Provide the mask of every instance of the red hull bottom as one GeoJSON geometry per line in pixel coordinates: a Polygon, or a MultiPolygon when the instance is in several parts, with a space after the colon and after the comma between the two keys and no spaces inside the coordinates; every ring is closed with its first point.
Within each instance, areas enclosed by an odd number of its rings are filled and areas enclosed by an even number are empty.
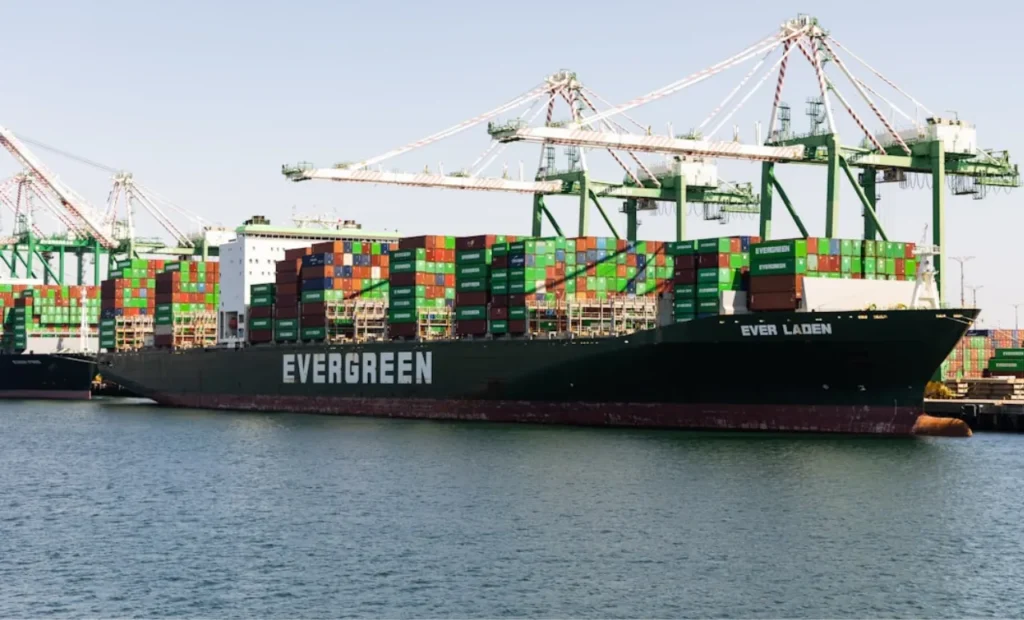
{"type": "Polygon", "coordinates": [[[572,403],[484,400],[397,399],[369,398],[175,393],[162,393],[152,396],[160,404],[187,408],[306,413],[420,419],[575,425],[691,429],[842,433],[909,436],[921,411],[912,407],[805,405],[654,404],[628,403],[572,403]]]}
{"type": "Polygon", "coordinates": [[[15,399],[24,400],[28,399],[49,400],[91,400],[91,392],[87,390],[80,391],[76,390],[2,390],[0,393],[0,399],[15,399]]]}

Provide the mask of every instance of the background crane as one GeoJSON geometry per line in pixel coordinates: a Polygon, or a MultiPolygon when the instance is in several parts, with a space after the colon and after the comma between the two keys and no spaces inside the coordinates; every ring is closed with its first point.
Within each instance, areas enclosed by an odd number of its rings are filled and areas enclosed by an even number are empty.
{"type": "MultiPolygon", "coordinates": [[[[686,203],[703,203],[705,218],[721,220],[729,213],[757,213],[759,201],[750,184],[737,185],[719,181],[715,164],[698,156],[674,157],[661,164],[647,164],[636,154],[644,149],[627,149],[623,157],[610,148],[603,148],[623,171],[622,182],[605,182],[591,179],[587,151],[572,145],[566,152],[567,164],[560,170],[556,162],[555,141],[541,140],[540,162],[532,180],[525,178],[521,163],[517,179],[511,178],[506,170],[499,178],[481,176],[506,147],[495,139],[470,166],[446,174],[440,165],[435,173],[426,168],[421,172],[386,171],[380,166],[384,161],[434,143],[485,123],[493,133],[500,130],[493,120],[505,113],[525,107],[507,127],[525,128],[543,115],[546,128],[572,122],[593,129],[622,132],[623,137],[630,135],[625,127],[615,121],[590,122],[599,111],[596,105],[602,98],[581,83],[574,72],[562,70],[546,78],[543,83],[498,107],[429,136],[363,161],[337,164],[332,168],[318,168],[308,163],[282,167],[283,174],[293,182],[316,179],[466,190],[497,191],[532,194],[532,235],[541,236],[545,218],[558,234],[565,234],[545,200],[547,196],[574,196],[578,202],[578,235],[588,235],[591,203],[595,207],[614,236],[619,237],[619,232],[601,201],[608,198],[622,200],[627,219],[626,238],[636,240],[638,224],[637,211],[656,209],[658,201],[675,204],[678,239],[685,236],[686,203]],[[562,111],[567,118],[555,120],[556,110],[562,111]]],[[[642,132],[647,129],[630,119],[642,132]]]]}
{"type": "Polygon", "coordinates": [[[180,207],[135,180],[132,174],[109,167],[26,138],[20,138],[8,129],[0,127],[0,142],[26,170],[0,183],[0,201],[14,216],[15,225],[11,234],[0,239],[0,260],[12,276],[17,276],[21,264],[28,278],[36,277],[37,267],[41,265],[43,279],[61,283],[65,280],[66,253],[76,256],[78,284],[84,283],[85,256],[92,256],[93,284],[100,282],[104,255],[112,265],[116,260],[144,255],[180,256],[191,254],[217,254],[216,248],[207,243],[205,232],[216,227],[203,218],[180,207]],[[112,186],[104,212],[97,209],[60,180],[28,147],[26,142],[111,174],[112,186]],[[140,206],[172,240],[171,244],[156,238],[142,238],[137,233],[137,211],[140,206]],[[50,216],[60,229],[59,233],[46,235],[35,215],[42,211],[50,216]],[[168,213],[187,221],[198,233],[188,236],[168,213]],[[55,269],[50,262],[55,254],[58,261],[55,269]]]}
{"type": "Polygon", "coordinates": [[[887,182],[912,183],[912,174],[928,175],[932,192],[932,243],[940,249],[936,264],[940,292],[944,300],[945,188],[948,182],[954,194],[983,198],[988,188],[1016,188],[1020,183],[1018,169],[1006,153],[978,149],[974,127],[961,121],[941,118],[829,35],[813,17],[800,16],[783,24],[777,32],[714,65],[685,78],[582,120],[536,128],[516,122],[490,125],[491,137],[501,143],[522,142],[667,153],[680,156],[720,157],[762,162],[760,205],[760,236],[771,238],[773,191],[777,193],[803,236],[809,234],[774,172],[779,162],[825,165],[828,176],[824,236],[836,236],[841,172],[848,179],[862,204],[865,239],[888,238],[877,217],[877,184],[887,182]],[[623,136],[616,132],[594,130],[594,125],[683,90],[762,54],[762,58],[698,129],[685,136],[623,136]],[[772,75],[776,75],[769,129],[763,141],[759,133],[754,144],[710,140],[714,133],[733,116],[772,75]],[[804,135],[794,135],[790,123],[790,108],[781,100],[789,59],[795,55],[802,56],[812,68],[818,93],[807,102],[812,131],[804,135]],[[742,89],[775,52],[780,56],[706,137],[700,132],[742,89]],[[842,107],[864,137],[855,147],[840,143],[833,99],[842,107]],[[880,93],[883,85],[913,105],[915,112],[928,114],[923,124],[880,93]],[[877,89],[855,76],[839,50],[867,69],[881,83],[877,89]],[[842,78],[869,110],[867,117],[859,114],[837,85],[842,78]],[[909,129],[897,130],[897,123],[882,113],[877,100],[911,123],[909,129]],[[873,118],[883,129],[872,132],[863,118],[873,118]]]}

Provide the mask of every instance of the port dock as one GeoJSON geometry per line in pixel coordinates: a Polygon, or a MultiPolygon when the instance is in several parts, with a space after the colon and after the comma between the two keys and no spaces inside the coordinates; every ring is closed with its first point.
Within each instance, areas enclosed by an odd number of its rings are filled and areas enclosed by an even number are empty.
{"type": "Polygon", "coordinates": [[[926,399],[924,403],[925,414],[939,417],[956,418],[965,422],[974,431],[983,431],[1017,433],[1024,433],[1024,401],[948,399],[926,399]]]}

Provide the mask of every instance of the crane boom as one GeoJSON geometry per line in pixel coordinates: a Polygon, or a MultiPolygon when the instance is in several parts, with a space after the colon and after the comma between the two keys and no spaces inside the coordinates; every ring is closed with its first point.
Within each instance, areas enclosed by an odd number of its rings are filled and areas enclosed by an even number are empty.
{"type": "Polygon", "coordinates": [[[734,142],[717,142],[647,135],[624,134],[555,127],[494,127],[491,133],[492,137],[501,142],[511,142],[518,141],[567,145],[645,152],[769,161],[796,161],[804,158],[804,146],[767,146],[743,144],[734,142]]]}
{"type": "Polygon", "coordinates": [[[299,181],[315,179],[386,184],[454,189],[500,191],[523,193],[560,193],[563,185],[561,180],[543,181],[520,181],[505,179],[467,177],[422,173],[385,172],[339,168],[315,169],[294,168],[284,167],[282,172],[292,181],[299,181]]]}
{"type": "Polygon", "coordinates": [[[62,205],[66,209],[85,225],[91,235],[106,248],[114,248],[118,246],[118,242],[113,236],[111,230],[107,230],[101,223],[101,219],[91,205],[67,187],[51,172],[40,161],[31,151],[6,128],[0,126],[0,144],[5,148],[23,165],[30,169],[41,182],[59,197],[62,205]]]}

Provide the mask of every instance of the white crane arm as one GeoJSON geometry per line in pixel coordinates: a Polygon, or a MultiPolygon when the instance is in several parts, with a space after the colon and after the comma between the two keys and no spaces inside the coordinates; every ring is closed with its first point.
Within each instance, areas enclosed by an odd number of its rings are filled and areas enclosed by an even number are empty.
{"type": "Polygon", "coordinates": [[[677,155],[689,155],[765,161],[795,161],[803,158],[805,148],[801,145],[780,147],[744,144],[733,142],[716,142],[675,138],[667,136],[653,136],[582,130],[552,127],[523,128],[500,133],[495,138],[503,142],[522,141],[558,144],[677,155]]]}
{"type": "Polygon", "coordinates": [[[311,179],[388,184],[397,185],[454,189],[516,192],[521,193],[556,193],[562,190],[562,181],[520,181],[505,179],[451,176],[421,173],[381,172],[375,171],[328,168],[330,169],[312,169],[304,171],[292,179],[297,181],[311,179]]]}
{"type": "Polygon", "coordinates": [[[132,184],[125,187],[130,199],[134,199],[146,209],[157,221],[164,229],[172,235],[180,247],[194,247],[193,243],[167,216],[149,197],[145,192],[140,189],[137,185],[132,184]]]}
{"type": "Polygon", "coordinates": [[[14,134],[4,127],[0,127],[0,143],[23,165],[30,169],[41,182],[59,198],[62,205],[78,219],[82,221],[94,237],[104,246],[108,248],[117,247],[118,243],[114,238],[111,231],[106,229],[101,223],[101,219],[91,205],[67,187],[51,172],[40,161],[14,134]]]}

